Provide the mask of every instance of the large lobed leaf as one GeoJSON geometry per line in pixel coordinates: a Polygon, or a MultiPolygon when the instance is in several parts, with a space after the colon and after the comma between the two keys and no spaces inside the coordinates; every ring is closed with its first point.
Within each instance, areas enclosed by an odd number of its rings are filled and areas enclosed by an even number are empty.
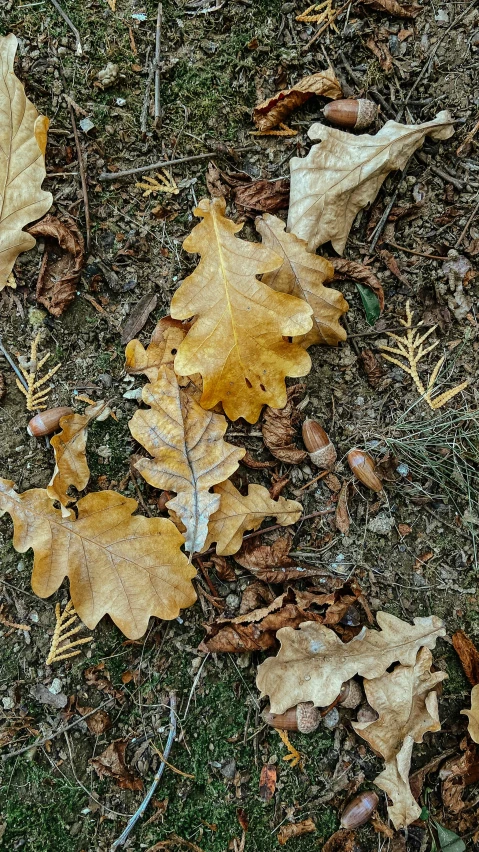
{"type": "Polygon", "coordinates": [[[166,505],[180,517],[186,529],[186,549],[190,552],[199,552],[203,547],[208,532],[208,519],[220,506],[220,496],[210,492],[210,488],[228,478],[236,469],[246,451],[222,440],[228,426],[224,417],[205,410],[185,391],[180,389],[176,375],[171,368],[164,366],[159,372],[157,381],[144,387],[142,397],[149,409],[139,409],[130,421],[129,425],[132,435],[152,455],[154,459],[142,459],[136,463],[136,468],[148,483],[155,487],[175,491],[178,495],[166,505]]]}
{"type": "Polygon", "coordinates": [[[234,238],[242,227],[225,217],[225,199],[217,197],[211,201],[203,198],[194,213],[202,219],[183,243],[188,252],[201,254],[201,260],[195,271],[185,279],[172,298],[171,315],[177,319],[195,318],[193,325],[178,350],[175,360],[175,371],[183,376],[201,372],[203,379],[202,407],[210,409],[220,401],[227,416],[233,420],[243,416],[250,423],[255,423],[264,404],[280,409],[286,402],[285,376],[297,377],[309,373],[311,361],[304,349],[286,338],[306,334],[312,327],[312,310],[305,302],[287,294],[275,292],[255,276],[274,271],[281,265],[282,259],[267,247],[234,238]]]}
{"type": "Polygon", "coordinates": [[[35,238],[22,230],[24,226],[45,214],[50,207],[53,199],[51,193],[42,190],[41,185],[45,177],[45,153],[49,120],[38,113],[35,107],[26,97],[23,85],[14,74],[14,60],[18,42],[14,34],[0,38],[0,281],[0,291],[5,287],[17,256],[35,246],[35,238]]]}
{"type": "Polygon", "coordinates": [[[257,684],[263,695],[269,695],[272,713],[283,713],[286,709],[299,703],[311,701],[317,706],[329,706],[339,695],[343,683],[358,674],[366,678],[374,678],[383,675],[391,664],[398,661],[404,665],[414,666],[418,649],[422,647],[434,648],[438,637],[446,635],[442,620],[435,616],[416,617],[412,626],[389,613],[378,612],[376,616],[380,631],[363,628],[359,634],[346,644],[331,630],[323,625],[315,623],[304,623],[297,631],[287,627],[278,631],[277,637],[281,643],[281,648],[276,657],[268,658],[258,667],[257,684]]]}
{"type": "Polygon", "coordinates": [[[365,134],[357,136],[317,123],[312,125],[308,134],[313,141],[320,140],[321,144],[313,146],[306,158],[291,158],[291,174],[290,203],[287,229],[306,241],[311,252],[329,240],[340,255],[344,250],[349,232],[358,212],[375,199],[384,180],[392,170],[403,169],[411,156],[422,144],[427,134],[436,140],[448,139],[454,133],[450,114],[443,110],[432,121],[417,125],[405,125],[389,120],[375,136],[365,134]]]}
{"type": "Polygon", "coordinates": [[[468,711],[467,709],[461,710],[461,714],[468,716],[468,731],[471,738],[475,743],[479,743],[479,684],[476,684],[471,691],[471,707],[468,711]]]}
{"type": "Polygon", "coordinates": [[[34,551],[32,590],[44,599],[57,590],[65,577],[70,579],[70,593],[76,612],[89,629],[93,629],[104,615],[108,614],[128,638],[137,639],[145,633],[150,615],[170,620],[178,616],[180,609],[192,605],[197,598],[190,580],[196,575],[194,569],[180,549],[184,539],[172,522],[166,519],[131,516],[137,508],[136,501],[112,491],[90,493],[76,504],[78,519],[63,518],[44,489],[35,489],[19,494],[14,491],[12,482],[0,478],[0,516],[8,511],[14,522],[14,548],[23,553],[31,547],[34,551]]]}

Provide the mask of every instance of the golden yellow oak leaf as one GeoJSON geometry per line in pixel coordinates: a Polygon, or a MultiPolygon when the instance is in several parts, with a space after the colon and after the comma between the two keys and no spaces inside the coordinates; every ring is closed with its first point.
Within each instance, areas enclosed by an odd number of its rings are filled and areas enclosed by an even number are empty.
{"type": "Polygon", "coordinates": [[[192,605],[197,598],[190,579],[195,576],[195,570],[180,549],[185,540],[169,519],[132,516],[137,508],[137,502],[112,491],[93,492],[80,499],[76,505],[78,519],[63,518],[61,512],[55,508],[45,489],[35,489],[19,494],[14,491],[12,482],[0,478],[0,516],[8,511],[14,522],[14,548],[23,554],[31,547],[34,551],[32,590],[44,599],[57,590],[66,576],[70,582],[70,595],[77,614],[89,629],[93,629],[104,615],[108,614],[123,633],[130,639],[137,639],[145,633],[150,616],[171,620],[178,616],[180,609],[192,605]]]}
{"type": "Polygon", "coordinates": [[[374,783],[387,794],[392,803],[388,808],[388,814],[396,830],[403,829],[420,817],[421,809],[412,795],[409,783],[409,773],[414,743],[421,743],[426,732],[440,730],[436,686],[448,676],[444,671],[431,672],[432,654],[428,648],[421,648],[414,665],[397,665],[392,672],[363,682],[368,702],[379,715],[378,720],[367,722],[352,722],[355,731],[368,742],[375,752],[381,754],[387,764],[385,770],[374,779],[374,783]]]}
{"type": "Polygon", "coordinates": [[[223,555],[231,555],[237,553],[242,544],[243,533],[247,530],[256,530],[266,517],[275,517],[277,523],[285,526],[293,524],[299,520],[303,510],[301,504],[296,501],[286,499],[281,496],[276,500],[272,500],[266,487],[251,483],[248,488],[248,493],[245,497],[238,491],[230,481],[226,481],[214,488],[215,493],[220,496],[221,500],[218,510],[211,516],[208,527],[208,534],[204,549],[208,548],[213,542],[217,542],[216,553],[223,555]]]}
{"type": "Polygon", "coordinates": [[[142,397],[149,409],[138,409],[128,424],[134,438],[149,452],[153,459],[142,459],[134,465],[146,481],[154,487],[175,491],[177,496],[165,505],[178,515],[186,529],[186,549],[191,553],[201,551],[206,538],[209,518],[219,507],[220,497],[208,489],[232,475],[245,453],[245,449],[236,447],[222,440],[228,426],[224,416],[206,411],[184,390],[179,387],[177,377],[171,368],[163,366],[157,381],[144,387],[142,397]]]}
{"type": "Polygon", "coordinates": [[[471,692],[471,706],[470,710],[463,709],[460,714],[466,715],[469,721],[468,726],[468,732],[474,742],[479,744],[479,684],[474,686],[471,692]]]}
{"type": "Polygon", "coordinates": [[[264,275],[262,280],[276,291],[286,293],[304,299],[313,309],[313,328],[305,335],[294,339],[306,349],[313,344],[323,344],[334,345],[346,339],[346,332],[340,324],[339,319],[348,309],[348,303],[339,291],[324,286],[324,282],[332,280],[334,273],[334,266],[326,259],[308,251],[306,242],[293,234],[285,232],[285,223],[277,217],[267,213],[256,219],[255,225],[262,238],[262,243],[283,257],[283,263],[278,269],[264,275]]]}
{"type": "MultiPolygon", "coordinates": [[[[125,369],[128,374],[133,375],[145,374],[150,382],[155,382],[163,365],[172,366],[179,346],[186,334],[189,326],[168,316],[159,320],[146,349],[139,340],[133,339],[127,345],[125,351],[125,369]]],[[[180,379],[179,384],[187,383],[187,379],[180,379]]]]}
{"type": "Polygon", "coordinates": [[[172,298],[171,315],[179,320],[195,317],[192,327],[181,344],[175,359],[175,371],[183,376],[200,372],[203,378],[202,406],[208,410],[220,402],[231,421],[243,416],[250,423],[256,422],[264,404],[280,409],[287,402],[285,376],[299,377],[309,373],[311,362],[304,348],[285,339],[307,333],[312,327],[312,309],[303,301],[284,293],[277,293],[255,276],[273,271],[281,265],[281,257],[266,247],[235,238],[241,227],[225,217],[225,199],[217,197],[211,201],[203,199],[194,212],[201,220],[184,242],[185,251],[201,254],[201,260],[195,271],[185,279],[172,298]]]}
{"type": "Polygon", "coordinates": [[[276,657],[269,657],[258,667],[257,684],[262,694],[270,696],[271,712],[278,714],[299,703],[311,701],[317,706],[328,706],[338,697],[343,683],[358,674],[368,679],[382,676],[391,664],[398,661],[404,665],[413,666],[420,647],[434,648],[438,637],[446,635],[443,621],[436,616],[416,617],[412,626],[389,613],[378,612],[376,616],[380,631],[365,628],[348,643],[343,643],[334,631],[321,623],[309,622],[302,624],[298,630],[287,627],[280,629],[276,635],[282,646],[276,657]]]}
{"type": "Polygon", "coordinates": [[[48,119],[38,113],[35,107],[26,97],[23,85],[14,74],[14,59],[18,42],[13,34],[0,38],[0,275],[0,291],[8,284],[15,286],[9,277],[18,254],[32,248],[35,244],[35,239],[23,230],[24,226],[44,215],[50,207],[53,199],[51,193],[42,190],[41,185],[46,175],[45,158],[48,124],[48,119]]]}

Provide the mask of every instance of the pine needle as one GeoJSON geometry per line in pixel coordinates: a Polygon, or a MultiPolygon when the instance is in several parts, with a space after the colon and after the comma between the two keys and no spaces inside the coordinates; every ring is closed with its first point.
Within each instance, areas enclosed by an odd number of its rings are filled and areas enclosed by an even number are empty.
{"type": "Polygon", "coordinates": [[[155,178],[147,176],[143,180],[147,182],[139,182],[135,184],[135,186],[145,190],[142,197],[147,197],[152,194],[159,192],[164,192],[175,195],[179,194],[179,189],[174,178],[163,169],[162,174],[157,173],[155,178]]]}
{"type": "Polygon", "coordinates": [[[332,0],[326,0],[323,2],[318,4],[314,4],[309,7],[302,13],[296,17],[296,21],[307,23],[313,23],[322,24],[323,22],[327,22],[335,32],[339,32],[335,22],[336,16],[333,9],[332,0]]]}
{"type": "Polygon", "coordinates": [[[55,610],[56,624],[49,653],[45,663],[52,666],[53,663],[68,659],[80,654],[80,650],[70,650],[76,647],[92,641],[92,636],[83,638],[70,642],[69,639],[80,632],[84,626],[80,621],[80,624],[70,630],[67,629],[78,619],[72,600],[69,600],[62,614],[60,604],[56,605],[55,610]]]}
{"type": "Polygon", "coordinates": [[[303,764],[302,755],[295,748],[290,742],[288,734],[286,730],[277,729],[278,734],[288,750],[288,754],[283,757],[284,761],[290,762],[291,767],[295,767],[298,764],[302,772],[303,768],[303,764]]]}
{"type": "Polygon", "coordinates": [[[15,379],[18,389],[26,396],[26,407],[28,411],[42,410],[47,408],[46,399],[53,386],[48,387],[40,390],[58,370],[62,364],[58,364],[47,372],[41,379],[36,380],[36,376],[49,358],[51,353],[47,352],[40,360],[37,360],[37,352],[41,337],[40,331],[31,343],[30,358],[27,362],[25,357],[18,358],[19,366],[20,370],[28,386],[26,388],[19,379],[15,379]]]}
{"type": "Polygon", "coordinates": [[[438,410],[469,385],[467,380],[437,396],[433,397],[432,392],[441,369],[445,360],[445,356],[441,357],[434,367],[426,389],[418,373],[418,363],[440,343],[437,341],[425,347],[423,345],[428,337],[434,332],[437,326],[430,327],[423,335],[418,330],[423,324],[422,320],[415,329],[412,324],[414,314],[410,308],[409,299],[406,304],[406,320],[400,320],[401,325],[406,329],[406,333],[402,338],[390,332],[390,336],[397,342],[397,347],[392,347],[385,345],[378,345],[380,349],[393,355],[383,354],[383,358],[399,367],[412,378],[419,393],[432,410],[438,410]],[[404,363],[397,358],[404,358],[404,363]]]}

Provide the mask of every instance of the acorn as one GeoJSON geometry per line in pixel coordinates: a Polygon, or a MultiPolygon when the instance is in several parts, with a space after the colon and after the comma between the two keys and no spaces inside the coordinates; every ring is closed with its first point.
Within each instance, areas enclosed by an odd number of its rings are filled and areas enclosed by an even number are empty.
{"type": "Polygon", "coordinates": [[[355,709],[363,700],[364,696],[360,685],[353,679],[351,679],[342,685],[339,701],[340,704],[347,709],[355,709]]]}
{"type": "Polygon", "coordinates": [[[58,429],[60,419],[65,416],[74,413],[72,408],[64,406],[47,409],[35,415],[29,422],[27,427],[27,431],[30,436],[39,437],[43,437],[52,433],[58,429]]]}
{"type": "Polygon", "coordinates": [[[330,469],[334,466],[337,456],[335,448],[324,429],[315,420],[307,420],[303,423],[302,430],[302,435],[305,446],[309,454],[312,463],[320,469],[330,469]]]}
{"type": "Polygon", "coordinates": [[[343,810],[341,817],[341,827],[347,829],[356,829],[368,822],[377,807],[379,800],[377,794],[372,791],[364,791],[348,802],[343,810]]]}
{"type": "Polygon", "coordinates": [[[375,471],[375,464],[372,458],[366,453],[354,447],[348,454],[347,458],[349,466],[355,477],[367,487],[376,492],[382,491],[383,487],[382,482],[375,471]]]}
{"type": "Polygon", "coordinates": [[[379,110],[378,106],[374,103],[365,99],[355,99],[351,98],[332,101],[324,107],[323,112],[326,119],[332,124],[338,127],[342,128],[358,130],[368,127],[376,120],[379,110]]]}
{"type": "Polygon", "coordinates": [[[287,710],[281,714],[271,714],[269,706],[264,710],[262,715],[265,722],[277,729],[292,731],[298,731],[302,733],[311,733],[317,729],[321,721],[321,717],[320,710],[314,706],[312,702],[301,703],[287,710]]]}

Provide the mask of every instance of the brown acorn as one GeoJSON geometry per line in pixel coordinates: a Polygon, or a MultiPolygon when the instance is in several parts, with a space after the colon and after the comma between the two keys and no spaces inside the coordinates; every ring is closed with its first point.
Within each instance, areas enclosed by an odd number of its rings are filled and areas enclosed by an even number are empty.
{"type": "Polygon", "coordinates": [[[334,466],[337,456],[335,448],[324,429],[315,420],[307,420],[303,423],[302,430],[302,435],[305,446],[309,454],[311,462],[320,469],[330,469],[334,466]]]}
{"type": "Polygon", "coordinates": [[[321,720],[321,715],[319,709],[315,707],[310,701],[305,703],[301,703],[287,710],[281,714],[271,714],[269,706],[264,710],[262,715],[265,722],[277,729],[294,731],[298,731],[302,733],[311,733],[317,729],[321,720]]]}
{"type": "Polygon", "coordinates": [[[356,478],[373,491],[378,492],[382,491],[383,487],[382,483],[375,471],[375,465],[373,459],[366,453],[354,447],[349,453],[347,457],[350,468],[356,478]]]}
{"type": "Polygon", "coordinates": [[[29,422],[27,427],[27,431],[30,436],[39,437],[44,437],[54,432],[59,426],[59,422],[62,417],[74,413],[70,407],[63,406],[44,410],[33,417],[29,422]]]}
{"type": "Polygon", "coordinates": [[[341,827],[347,829],[355,829],[367,823],[376,809],[379,801],[377,794],[372,791],[364,791],[347,803],[341,815],[341,827]]]}
{"type": "Polygon", "coordinates": [[[338,127],[342,128],[359,130],[367,127],[373,123],[377,117],[379,109],[375,103],[365,99],[351,99],[333,100],[324,107],[323,112],[326,119],[332,124],[338,127]]]}
{"type": "Polygon", "coordinates": [[[340,696],[339,704],[347,709],[355,709],[360,704],[364,697],[361,687],[354,679],[351,679],[342,685],[340,696]]]}

